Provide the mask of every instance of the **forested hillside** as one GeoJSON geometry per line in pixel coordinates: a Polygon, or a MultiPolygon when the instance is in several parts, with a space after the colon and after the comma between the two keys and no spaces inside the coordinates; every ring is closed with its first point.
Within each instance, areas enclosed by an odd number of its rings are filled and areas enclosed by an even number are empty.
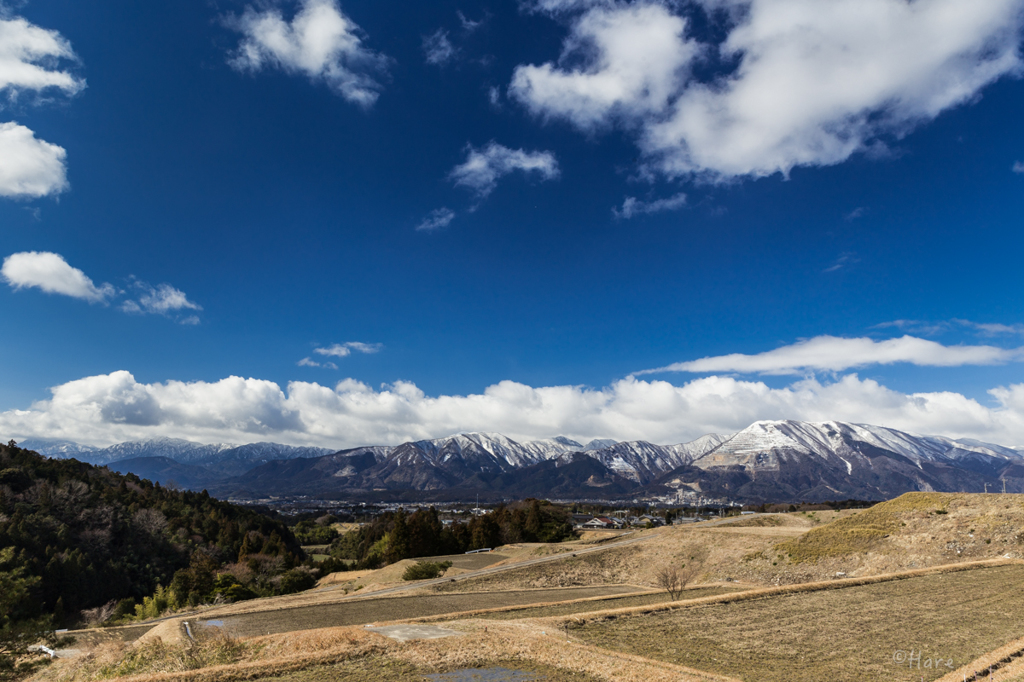
{"type": "MultiPolygon", "coordinates": [[[[76,621],[81,611],[128,599],[141,600],[161,585],[176,590],[172,600],[182,604],[206,598],[219,587],[253,595],[261,580],[270,588],[269,580],[293,568],[304,557],[300,547],[286,525],[252,511],[217,500],[202,492],[182,492],[160,487],[131,474],[124,475],[74,460],[53,460],[11,444],[0,446],[0,548],[12,548],[0,571],[23,576],[29,586],[16,608],[21,619],[51,616],[55,627],[76,621]],[[215,584],[216,572],[233,567],[229,577],[215,584]]],[[[131,607],[131,602],[122,602],[122,609],[131,607]]]]}

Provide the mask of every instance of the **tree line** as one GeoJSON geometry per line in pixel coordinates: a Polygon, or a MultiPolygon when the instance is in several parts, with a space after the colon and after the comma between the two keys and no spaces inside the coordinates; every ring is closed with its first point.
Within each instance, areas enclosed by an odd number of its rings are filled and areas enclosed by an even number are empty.
{"type": "Polygon", "coordinates": [[[454,554],[519,542],[559,542],[574,536],[570,511],[542,500],[530,499],[497,507],[488,513],[444,524],[435,508],[420,509],[410,514],[401,509],[383,514],[366,524],[335,539],[330,545],[329,554],[340,561],[352,562],[347,567],[355,569],[377,568],[404,559],[454,554]]]}

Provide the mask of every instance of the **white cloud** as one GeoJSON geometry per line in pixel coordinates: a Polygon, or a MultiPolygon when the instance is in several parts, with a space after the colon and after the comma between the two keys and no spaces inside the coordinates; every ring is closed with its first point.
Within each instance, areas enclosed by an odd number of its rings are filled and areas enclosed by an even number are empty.
{"type": "Polygon", "coordinates": [[[343,344],[334,344],[330,346],[314,348],[314,352],[320,355],[338,357],[347,357],[354,351],[359,353],[368,354],[376,353],[383,349],[383,344],[377,343],[370,344],[359,342],[347,342],[343,344]]]}
{"type": "MultiPolygon", "coordinates": [[[[157,314],[174,318],[176,313],[188,310],[201,311],[201,306],[189,300],[184,292],[168,284],[164,283],[154,286],[148,283],[132,278],[131,286],[137,293],[137,299],[130,299],[123,302],[120,307],[125,312],[135,314],[157,314]]],[[[190,315],[177,319],[180,324],[189,325],[196,325],[200,323],[198,316],[190,315]]]]}
{"type": "Polygon", "coordinates": [[[325,362],[318,362],[309,357],[306,357],[297,362],[297,365],[303,367],[311,367],[332,369],[337,371],[338,367],[335,363],[329,361],[325,362]]]}
{"type": "Polygon", "coordinates": [[[679,193],[671,197],[648,201],[643,201],[633,197],[626,197],[621,208],[613,208],[612,212],[616,218],[629,219],[635,216],[677,210],[686,205],[687,197],[685,193],[679,193]]]}
{"type": "Polygon", "coordinates": [[[448,32],[439,28],[436,32],[423,38],[423,48],[427,63],[441,66],[453,60],[457,55],[458,51],[451,42],[448,36],[448,32]]]}
{"type": "MultiPolygon", "coordinates": [[[[0,277],[16,290],[33,287],[48,293],[60,294],[96,303],[107,303],[124,293],[108,283],[97,285],[83,271],[73,267],[58,253],[33,251],[12,254],[4,259],[0,277]]],[[[138,293],[137,299],[129,299],[122,302],[119,307],[123,312],[139,314],[157,314],[172,317],[177,313],[189,310],[202,311],[202,307],[189,300],[183,292],[168,284],[161,284],[156,287],[131,277],[130,287],[138,293]]],[[[176,320],[183,325],[195,325],[201,323],[197,316],[191,315],[176,320]]]]}
{"type": "MultiPolygon", "coordinates": [[[[59,60],[76,60],[71,44],[57,32],[38,27],[20,17],[8,18],[0,17],[0,92],[5,92],[10,100],[16,100],[23,91],[41,92],[57,90],[69,95],[74,95],[85,87],[85,81],[56,66],[59,60]]],[[[0,123],[0,196],[15,198],[36,198],[60,193],[67,188],[65,157],[67,152],[61,147],[36,138],[32,130],[15,122],[0,123]]]]}
{"type": "Polygon", "coordinates": [[[538,66],[518,66],[514,73],[508,93],[540,116],[565,118],[584,129],[592,129],[617,117],[633,119],[664,113],[687,68],[699,51],[698,43],[683,37],[686,21],[658,3],[591,9],[577,20],[565,42],[559,65],[548,63],[538,66]],[[583,67],[570,66],[586,55],[593,55],[583,67]]]}
{"type": "Polygon", "coordinates": [[[277,67],[289,73],[303,74],[315,81],[322,81],[345,99],[363,106],[371,106],[376,100],[382,87],[376,76],[385,72],[389,59],[363,46],[360,28],[342,12],[335,0],[303,0],[302,7],[289,24],[276,8],[260,12],[249,7],[242,16],[231,22],[232,27],[243,33],[244,37],[230,62],[236,69],[256,72],[267,66],[277,67]]]}
{"type": "Polygon", "coordinates": [[[538,116],[563,118],[586,130],[620,121],[629,129],[638,129],[638,142],[649,168],[670,176],[694,175],[712,181],[789,172],[793,167],[832,165],[896,138],[954,106],[970,101],[990,82],[1022,71],[1018,49],[1023,19],[1020,0],[906,2],[896,0],[699,0],[707,10],[726,9],[733,22],[723,43],[698,45],[683,35],[685,20],[655,2],[621,5],[563,0],[540,0],[542,9],[578,12],[564,46],[562,63],[517,66],[509,91],[538,116]],[[686,68],[696,59],[707,60],[715,72],[715,56],[736,67],[728,74],[700,81],[686,68]]]}
{"type": "Polygon", "coordinates": [[[430,232],[447,227],[456,216],[455,212],[443,206],[442,208],[433,210],[415,229],[418,231],[423,231],[430,232]]]}
{"type": "Polygon", "coordinates": [[[468,147],[467,158],[465,162],[455,167],[448,176],[458,185],[467,187],[473,190],[482,198],[490,194],[496,186],[498,179],[517,170],[529,173],[538,173],[543,180],[551,180],[557,178],[560,173],[557,161],[551,152],[527,152],[521,149],[514,150],[491,141],[482,149],[468,147]]]}
{"type": "Polygon", "coordinates": [[[731,433],[761,419],[839,420],[882,425],[919,433],[974,438],[1007,445],[1024,443],[1024,384],[990,389],[991,404],[985,405],[954,392],[902,393],[850,373],[829,384],[806,378],[783,388],[771,388],[762,382],[715,376],[697,379],[678,386],[663,382],[627,378],[600,389],[571,386],[534,387],[510,381],[499,382],[476,394],[428,396],[413,384],[400,381],[377,390],[349,378],[330,387],[308,382],[292,382],[284,389],[270,381],[232,377],[213,382],[138,383],[126,370],[72,381],[50,389],[53,396],[26,409],[0,412],[0,431],[4,438],[50,437],[99,444],[158,436],[173,436],[208,442],[250,442],[263,440],[341,448],[440,437],[463,431],[497,431],[521,440],[563,434],[584,441],[596,436],[623,440],[642,439],[664,444],[688,441],[708,432],[731,433]]]}
{"type": "Polygon", "coordinates": [[[1020,162],[1021,161],[1016,161],[1013,165],[1011,170],[1015,173],[1020,174],[1024,173],[1024,163],[1020,162]]]}
{"type": "Polygon", "coordinates": [[[737,353],[676,363],[660,368],[641,371],[637,375],[670,372],[709,373],[713,372],[770,374],[775,375],[798,374],[815,371],[841,372],[852,368],[900,363],[934,367],[950,367],[970,365],[996,365],[1024,360],[1024,348],[1008,349],[991,346],[946,346],[936,342],[907,335],[899,338],[879,341],[869,338],[844,338],[825,335],[816,337],[770,351],[751,355],[737,353]]]}
{"type": "Polygon", "coordinates": [[[859,262],[859,258],[857,258],[856,254],[850,253],[843,253],[833,263],[822,271],[824,273],[828,273],[835,272],[844,268],[851,264],[859,262]]]}
{"type": "Polygon", "coordinates": [[[85,81],[76,77],[67,71],[52,68],[59,59],[76,60],[70,44],[59,32],[40,28],[19,17],[9,19],[0,18],[0,91],[7,89],[9,96],[16,97],[19,92],[24,90],[41,91],[52,88],[59,89],[70,96],[85,88],[85,81]]]}
{"type": "Polygon", "coordinates": [[[0,196],[15,198],[35,198],[59,193],[68,188],[65,163],[66,151],[61,147],[36,138],[32,130],[14,122],[0,123],[0,196]]]}
{"type": "Polygon", "coordinates": [[[928,335],[932,336],[951,332],[959,328],[970,330],[981,336],[1018,335],[1024,335],[1024,324],[1020,323],[1009,324],[999,323],[981,323],[964,319],[954,318],[949,320],[938,321],[907,320],[903,319],[880,323],[872,327],[876,329],[895,328],[915,334],[928,335]]]}
{"type": "Polygon", "coordinates": [[[82,271],[69,265],[61,255],[55,253],[34,251],[15,253],[5,258],[0,273],[4,280],[16,290],[33,287],[38,288],[47,293],[59,294],[81,299],[94,303],[105,302],[117,293],[113,286],[106,284],[98,286],[82,271]]]}
{"type": "Polygon", "coordinates": [[[461,11],[457,11],[457,16],[463,29],[467,33],[471,33],[477,30],[484,22],[486,18],[474,21],[467,18],[461,11]]]}

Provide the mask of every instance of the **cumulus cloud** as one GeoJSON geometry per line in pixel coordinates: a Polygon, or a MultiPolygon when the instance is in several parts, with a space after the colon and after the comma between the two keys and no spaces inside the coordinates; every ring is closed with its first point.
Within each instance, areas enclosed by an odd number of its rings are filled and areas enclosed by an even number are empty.
{"type": "Polygon", "coordinates": [[[352,341],[341,344],[333,344],[329,346],[315,348],[314,352],[320,355],[335,357],[346,357],[352,354],[353,351],[365,354],[371,354],[376,353],[383,349],[383,344],[377,343],[370,344],[352,341]]]}
{"type": "Polygon", "coordinates": [[[770,351],[752,355],[736,353],[671,364],[665,367],[640,371],[637,375],[670,372],[709,373],[714,372],[756,373],[774,375],[801,374],[812,371],[825,371],[838,372],[859,367],[905,363],[921,366],[946,367],[973,365],[996,365],[1024,360],[1024,348],[1008,349],[983,345],[965,346],[946,346],[936,342],[907,335],[899,338],[879,341],[869,338],[845,338],[825,335],[816,337],[770,351]]]}
{"type": "Polygon", "coordinates": [[[731,433],[762,419],[838,420],[882,425],[919,433],[973,438],[1008,445],[1024,442],[1024,383],[990,389],[988,405],[953,392],[902,393],[849,373],[828,384],[809,378],[773,389],[762,382],[715,376],[697,379],[678,386],[665,382],[626,378],[599,389],[576,386],[533,387],[510,381],[499,382],[476,394],[429,396],[413,384],[400,381],[377,390],[349,378],[331,387],[309,382],[292,382],[284,389],[271,381],[230,377],[214,382],[139,383],[125,370],[68,382],[51,389],[52,396],[25,409],[0,412],[0,432],[7,438],[50,437],[101,445],[119,441],[165,435],[209,442],[249,442],[264,440],[342,448],[440,437],[463,431],[495,431],[523,440],[562,434],[584,441],[598,436],[624,440],[641,439],[664,444],[684,442],[710,432],[731,433]]]}
{"type": "Polygon", "coordinates": [[[1004,76],[1020,74],[1021,0],[907,2],[900,0],[698,0],[708,13],[724,9],[731,22],[723,42],[698,44],[685,34],[686,20],[656,1],[626,5],[566,0],[540,0],[541,10],[575,12],[560,62],[516,67],[509,92],[539,117],[565,119],[585,131],[618,122],[635,131],[648,168],[671,177],[695,176],[712,181],[789,172],[793,167],[833,165],[896,138],[954,106],[973,100],[986,85],[1004,76]],[[699,62],[711,66],[701,72],[719,75],[698,77],[690,67],[699,62]]]}
{"type": "Polygon", "coordinates": [[[679,193],[671,197],[648,201],[643,201],[633,197],[626,197],[621,208],[612,208],[613,216],[622,219],[629,219],[635,216],[677,210],[686,205],[687,197],[685,193],[679,193]]]}
{"type": "Polygon", "coordinates": [[[496,188],[498,179],[517,170],[527,173],[536,173],[543,180],[550,180],[558,178],[560,173],[557,161],[552,153],[547,151],[526,152],[522,149],[514,150],[492,141],[480,150],[469,145],[466,161],[453,169],[449,177],[459,186],[467,187],[475,191],[480,198],[484,198],[496,188]]]}
{"type": "Polygon", "coordinates": [[[244,36],[230,63],[239,70],[255,72],[267,67],[277,67],[289,73],[302,74],[315,81],[322,81],[348,101],[367,107],[376,101],[382,88],[378,77],[386,72],[388,58],[365,47],[358,26],[342,12],[335,0],[305,0],[289,24],[278,10],[273,8],[260,12],[248,7],[243,15],[228,23],[244,36]]]}
{"type": "Polygon", "coordinates": [[[20,91],[33,91],[38,92],[53,88],[72,96],[85,87],[85,82],[68,71],[52,68],[61,60],[76,60],[75,55],[69,42],[57,31],[47,30],[32,24],[19,16],[10,19],[0,18],[0,91],[7,91],[9,97],[16,97],[20,91]]]}
{"type": "Polygon", "coordinates": [[[418,231],[432,232],[447,227],[456,216],[455,212],[443,206],[442,208],[433,210],[415,229],[418,231]]]}
{"type": "Polygon", "coordinates": [[[0,123],[0,196],[15,198],[36,198],[59,193],[68,188],[65,163],[66,153],[64,148],[37,138],[32,130],[15,122],[0,123]]]}
{"type": "MultiPolygon", "coordinates": [[[[16,290],[27,288],[38,288],[47,293],[60,294],[94,303],[106,303],[126,293],[107,283],[97,285],[83,271],[72,266],[59,254],[50,252],[32,252],[15,253],[5,258],[0,273],[0,277],[16,290]]],[[[188,310],[201,311],[202,307],[189,300],[183,292],[168,284],[154,286],[132,277],[128,287],[136,293],[136,298],[123,301],[119,307],[123,312],[139,314],[157,314],[169,317],[188,310]]],[[[176,318],[179,323],[187,325],[199,324],[199,318],[193,314],[185,317],[176,318]]]]}
{"type": "Polygon", "coordinates": [[[457,56],[458,50],[451,42],[448,35],[448,32],[442,29],[439,29],[432,34],[423,38],[423,48],[427,63],[441,66],[451,61],[457,56]]]}
{"type": "Polygon", "coordinates": [[[509,92],[537,115],[567,119],[583,129],[592,129],[614,118],[635,119],[659,114],[665,111],[684,73],[699,51],[698,43],[683,37],[686,21],[657,3],[591,9],[576,21],[565,43],[559,64],[548,63],[538,66],[520,66],[515,69],[509,92]],[[586,60],[584,66],[572,66],[582,58],[586,60]],[[588,60],[582,55],[594,55],[588,60]]]}
{"type": "MultiPolygon", "coordinates": [[[[85,87],[85,81],[57,67],[61,60],[72,60],[76,58],[69,42],[57,32],[40,28],[19,17],[7,18],[0,16],[0,93],[4,93],[13,101],[22,93],[28,91],[39,93],[56,90],[72,96],[85,87]]],[[[0,123],[0,196],[15,198],[36,198],[60,193],[67,188],[65,150],[61,147],[36,138],[32,130],[15,122],[0,123]]]]}
{"type": "MultiPolygon", "coordinates": [[[[176,313],[188,310],[201,311],[202,307],[188,299],[185,293],[169,284],[164,283],[154,286],[148,283],[133,279],[131,286],[137,293],[137,298],[128,300],[121,304],[121,309],[128,313],[141,314],[156,314],[171,317],[176,313]]],[[[177,320],[182,324],[191,325],[199,324],[199,318],[193,314],[177,320]]]]}
{"type": "Polygon", "coordinates": [[[97,285],[82,271],[69,265],[61,255],[49,252],[31,252],[15,253],[5,258],[0,273],[4,280],[15,290],[26,288],[38,288],[47,293],[59,294],[85,300],[91,303],[105,303],[118,292],[111,284],[97,285]]]}

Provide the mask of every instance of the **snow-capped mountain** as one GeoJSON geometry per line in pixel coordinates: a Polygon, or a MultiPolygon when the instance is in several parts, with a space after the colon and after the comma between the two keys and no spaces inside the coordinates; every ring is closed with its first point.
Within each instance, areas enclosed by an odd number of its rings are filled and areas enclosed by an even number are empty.
{"type": "Polygon", "coordinates": [[[574,484],[584,498],[606,490],[621,494],[632,489],[638,495],[693,492],[708,496],[761,501],[846,499],[884,499],[910,490],[995,491],[1024,492],[1024,451],[969,439],[917,435],[885,427],[837,422],[759,421],[732,436],[709,434],[684,444],[659,445],[643,441],[594,440],[585,445],[564,436],[521,442],[500,434],[476,432],[392,445],[369,446],[339,451],[265,443],[208,445],[167,438],[92,448],[65,441],[26,441],[23,445],[54,457],[72,457],[99,464],[144,468],[147,475],[170,475],[172,461],[187,466],[192,488],[208,484],[222,495],[325,494],[373,496],[384,491],[431,492],[438,500],[446,493],[468,495],[475,491],[500,496],[504,490],[543,494],[545,479],[560,496],[570,496],[574,484]]]}
{"type": "Polygon", "coordinates": [[[1001,462],[1024,461],[1023,454],[1013,449],[966,439],[958,440],[937,436],[921,436],[885,427],[854,424],[833,421],[814,423],[787,421],[759,421],[746,428],[694,461],[695,465],[702,468],[721,466],[741,466],[751,468],[777,469],[782,463],[803,455],[814,455],[826,461],[840,459],[851,475],[855,464],[870,466],[873,452],[884,451],[906,458],[920,468],[923,462],[942,462],[975,459],[979,456],[1001,462]]]}
{"type": "Polygon", "coordinates": [[[587,451],[586,454],[596,459],[618,475],[641,484],[647,484],[663,474],[690,463],[725,441],[727,437],[715,434],[709,434],[689,443],[664,446],[641,441],[623,442],[597,450],[587,451]]]}
{"type": "Polygon", "coordinates": [[[837,422],[758,421],[683,467],[660,478],[657,482],[672,488],[734,498],[771,500],[884,499],[912,490],[981,492],[1001,490],[1005,482],[1007,491],[1024,492],[1024,456],[1013,449],[976,441],[917,435],[885,427],[837,422]]]}
{"type": "Polygon", "coordinates": [[[21,446],[54,458],[73,458],[93,464],[104,465],[125,460],[135,460],[143,458],[165,458],[179,463],[205,467],[220,475],[238,475],[254,467],[272,460],[322,456],[331,453],[332,449],[313,447],[301,447],[271,443],[255,443],[243,445],[225,444],[203,444],[181,439],[167,438],[157,438],[140,441],[129,441],[102,448],[67,441],[25,440],[21,446]]]}

